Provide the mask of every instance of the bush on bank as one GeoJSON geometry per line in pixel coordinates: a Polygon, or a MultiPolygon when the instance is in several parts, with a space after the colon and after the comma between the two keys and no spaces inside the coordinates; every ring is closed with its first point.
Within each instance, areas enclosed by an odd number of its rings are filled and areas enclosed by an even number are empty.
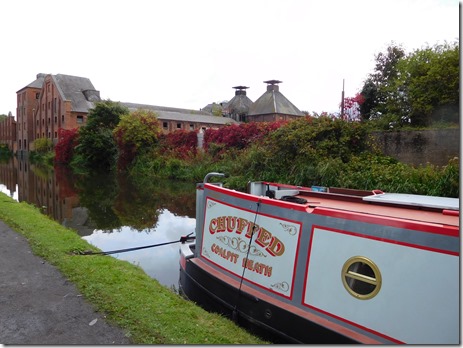
{"type": "Polygon", "coordinates": [[[142,181],[153,177],[177,179],[200,182],[208,172],[215,171],[226,173],[228,177],[222,180],[226,186],[235,189],[244,190],[248,181],[259,180],[282,182],[305,186],[317,185],[369,190],[379,189],[387,192],[391,192],[455,197],[459,197],[459,158],[453,158],[444,168],[429,164],[417,167],[402,163],[375,150],[370,140],[368,126],[362,123],[351,123],[326,117],[315,118],[305,117],[274,128],[256,141],[239,141],[224,132],[228,129],[236,135],[236,127],[224,127],[217,132],[217,142],[209,140],[206,151],[200,151],[186,158],[164,153],[157,148],[135,160],[130,170],[130,174],[142,181]],[[235,139],[228,141],[222,139],[235,139]]]}
{"type": "Polygon", "coordinates": [[[371,124],[367,122],[348,122],[327,116],[312,117],[308,116],[285,122],[246,123],[226,126],[218,129],[207,129],[204,135],[204,146],[200,151],[197,147],[197,133],[193,131],[178,131],[166,134],[160,132],[156,114],[150,111],[138,110],[132,113],[117,103],[105,101],[96,106],[89,115],[88,124],[79,130],[78,134],[69,133],[57,147],[57,157],[59,161],[71,163],[75,171],[99,168],[113,169],[118,160],[119,170],[126,170],[141,184],[157,178],[183,180],[193,182],[201,181],[208,172],[215,171],[225,172],[229,176],[223,180],[225,185],[231,188],[244,190],[248,181],[258,180],[275,181],[305,186],[318,185],[370,190],[377,189],[392,192],[459,197],[459,172],[458,159],[451,160],[446,167],[437,167],[430,164],[416,167],[404,164],[383,155],[374,149],[369,137],[371,124]]]}

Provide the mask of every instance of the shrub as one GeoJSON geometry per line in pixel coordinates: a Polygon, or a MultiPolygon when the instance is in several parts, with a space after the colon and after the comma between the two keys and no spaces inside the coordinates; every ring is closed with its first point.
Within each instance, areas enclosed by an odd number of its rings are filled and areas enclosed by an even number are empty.
{"type": "Polygon", "coordinates": [[[126,168],[128,164],[130,164],[137,155],[157,144],[160,132],[159,123],[155,112],[141,109],[126,115],[121,116],[120,122],[114,130],[113,133],[119,153],[118,163],[120,168],[126,168]]]}
{"type": "Polygon", "coordinates": [[[74,152],[74,148],[77,144],[78,140],[78,130],[77,128],[70,130],[68,130],[61,128],[58,131],[58,142],[55,146],[55,163],[69,164],[71,160],[74,152]]]}
{"type": "Polygon", "coordinates": [[[182,159],[187,159],[191,158],[195,156],[197,152],[197,132],[193,131],[178,130],[167,134],[163,134],[160,138],[160,147],[163,154],[182,159]]]}
{"type": "Polygon", "coordinates": [[[51,150],[52,146],[52,142],[51,139],[45,138],[38,138],[33,141],[35,151],[39,153],[43,154],[51,150]]]}

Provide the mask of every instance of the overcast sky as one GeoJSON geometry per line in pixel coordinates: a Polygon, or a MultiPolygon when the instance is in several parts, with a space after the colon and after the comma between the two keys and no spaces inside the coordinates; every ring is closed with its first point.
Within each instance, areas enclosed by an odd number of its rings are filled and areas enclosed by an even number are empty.
{"type": "Polygon", "coordinates": [[[89,78],[103,99],[193,109],[199,109],[210,103],[230,100],[234,95],[234,86],[248,85],[247,96],[254,101],[266,91],[264,80],[281,79],[280,91],[302,111],[319,112],[338,112],[344,78],[346,98],[360,91],[367,75],[373,71],[375,54],[386,51],[391,42],[400,45],[408,52],[447,41],[452,42],[459,39],[459,0],[192,0],[14,0],[0,2],[1,25],[0,44],[2,55],[0,66],[0,114],[16,113],[16,92],[35,80],[37,73],[66,74],[89,78]]]}

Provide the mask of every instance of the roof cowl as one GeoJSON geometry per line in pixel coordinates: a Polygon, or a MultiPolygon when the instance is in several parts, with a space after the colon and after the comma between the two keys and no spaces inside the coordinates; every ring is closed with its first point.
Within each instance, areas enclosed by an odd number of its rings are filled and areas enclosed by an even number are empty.
{"type": "Polygon", "coordinates": [[[274,91],[278,92],[279,91],[279,87],[278,84],[281,83],[282,83],[282,81],[276,80],[267,80],[269,81],[264,81],[264,83],[267,83],[267,91],[274,91]]]}

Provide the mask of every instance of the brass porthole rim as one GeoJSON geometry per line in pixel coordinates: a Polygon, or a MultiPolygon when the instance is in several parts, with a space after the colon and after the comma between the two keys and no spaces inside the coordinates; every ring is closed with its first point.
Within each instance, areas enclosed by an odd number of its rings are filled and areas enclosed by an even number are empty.
{"type": "Polygon", "coordinates": [[[366,300],[371,299],[377,295],[381,288],[382,282],[381,272],[378,267],[373,261],[368,258],[364,256],[355,256],[350,258],[344,263],[341,274],[342,282],[345,288],[349,294],[358,299],[362,300],[366,300]],[[373,271],[375,275],[374,281],[376,285],[373,291],[367,294],[360,294],[351,289],[347,282],[346,278],[347,272],[351,265],[357,262],[360,262],[368,265],[373,271]]]}

